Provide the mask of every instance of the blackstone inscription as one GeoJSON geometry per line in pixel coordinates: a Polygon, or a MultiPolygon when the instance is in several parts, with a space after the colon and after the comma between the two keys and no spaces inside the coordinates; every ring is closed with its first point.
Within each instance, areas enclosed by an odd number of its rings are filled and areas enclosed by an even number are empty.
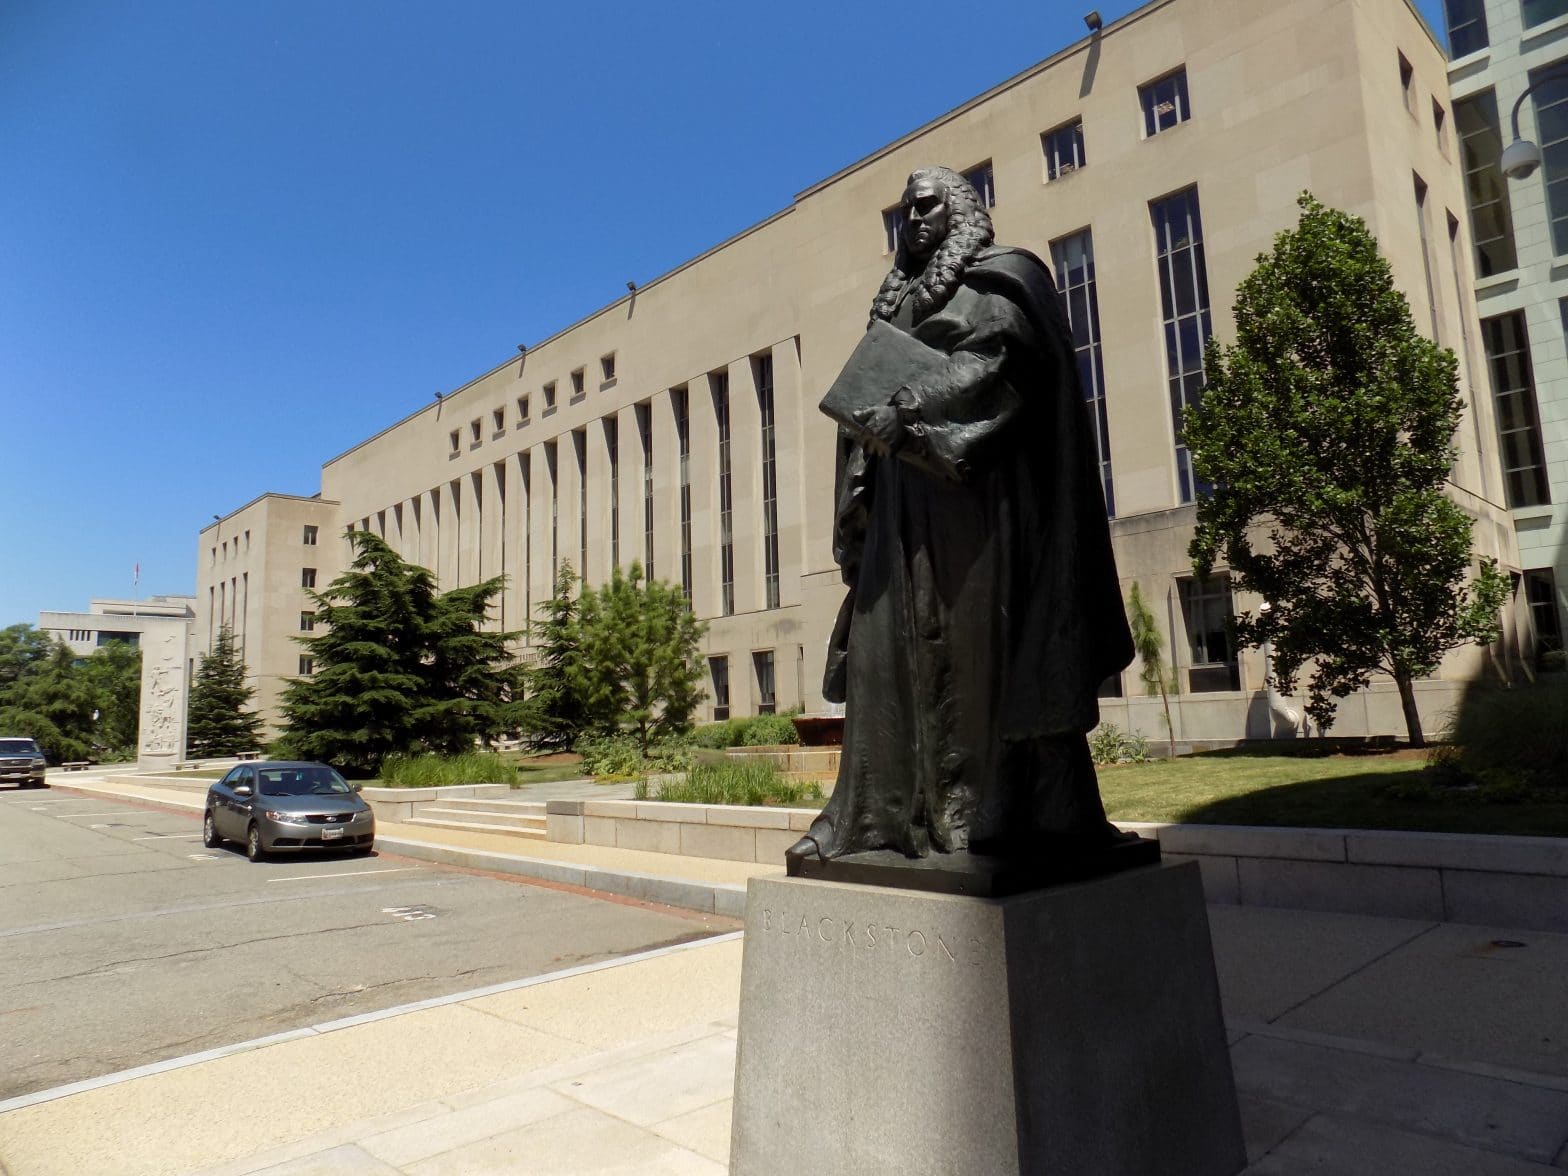
{"type": "Polygon", "coordinates": [[[806,947],[826,946],[871,956],[876,953],[892,958],[931,958],[949,963],[979,966],[985,961],[987,949],[982,940],[973,936],[963,937],[928,929],[912,928],[806,912],[778,911],[762,908],[763,933],[795,938],[806,947]]]}

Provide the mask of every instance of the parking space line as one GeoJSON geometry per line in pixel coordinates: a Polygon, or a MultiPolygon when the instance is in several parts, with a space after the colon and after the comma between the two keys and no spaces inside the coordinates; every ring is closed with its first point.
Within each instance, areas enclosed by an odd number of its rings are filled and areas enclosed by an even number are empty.
{"type": "Polygon", "coordinates": [[[331,879],[399,872],[412,872],[420,870],[425,867],[405,867],[399,868],[380,869],[311,875],[266,879],[270,883],[292,882],[307,880],[331,879]]]}
{"type": "Polygon", "coordinates": [[[126,816],[130,810],[125,808],[115,810],[92,813],[80,813],[74,812],[62,815],[73,817],[79,817],[83,818],[113,816],[126,816]]]}
{"type": "Polygon", "coordinates": [[[135,841],[141,841],[157,839],[198,839],[204,835],[197,833],[184,833],[182,834],[173,834],[151,835],[141,836],[129,839],[135,841]]]}

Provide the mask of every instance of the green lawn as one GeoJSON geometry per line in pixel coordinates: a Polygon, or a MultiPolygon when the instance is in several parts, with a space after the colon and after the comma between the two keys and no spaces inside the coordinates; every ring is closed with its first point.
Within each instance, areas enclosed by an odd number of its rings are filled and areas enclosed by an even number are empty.
{"type": "Polygon", "coordinates": [[[1311,757],[1250,753],[1238,750],[1194,755],[1172,760],[1098,768],[1101,792],[1111,820],[1219,824],[1420,830],[1425,831],[1568,836],[1568,796],[1561,802],[1482,803],[1461,792],[1444,799],[1407,800],[1388,795],[1389,785],[1412,780],[1425,764],[1421,758],[1376,753],[1311,757]]]}

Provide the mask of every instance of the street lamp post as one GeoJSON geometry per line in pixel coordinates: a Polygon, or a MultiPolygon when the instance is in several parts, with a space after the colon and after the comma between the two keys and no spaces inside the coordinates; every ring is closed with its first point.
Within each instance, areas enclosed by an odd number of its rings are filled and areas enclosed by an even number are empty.
{"type": "Polygon", "coordinates": [[[1521,137],[1519,125],[1520,111],[1525,100],[1538,86],[1550,81],[1568,78],[1568,68],[1560,68],[1552,71],[1532,82],[1519,96],[1512,109],[1511,122],[1513,141],[1502,153],[1499,163],[1503,174],[1511,179],[1525,179],[1536,171],[1542,163],[1541,149],[1532,141],[1521,137]]]}

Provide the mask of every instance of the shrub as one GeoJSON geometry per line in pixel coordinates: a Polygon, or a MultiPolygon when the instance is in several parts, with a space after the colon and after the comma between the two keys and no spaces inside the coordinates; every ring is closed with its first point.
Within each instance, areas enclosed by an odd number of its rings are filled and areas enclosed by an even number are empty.
{"type": "Polygon", "coordinates": [[[1124,732],[1113,723],[1102,723],[1089,734],[1089,744],[1092,761],[1098,765],[1109,765],[1127,763],[1142,763],[1148,759],[1148,741],[1142,734],[1135,732],[1124,732]]]}
{"type": "Polygon", "coordinates": [[[1428,759],[1429,775],[1444,783],[1458,777],[1507,794],[1534,786],[1560,792],[1568,790],[1568,682],[1538,682],[1533,685],[1508,689],[1488,687],[1471,690],[1454,713],[1445,736],[1450,746],[1436,749],[1428,759]]]}
{"type": "Polygon", "coordinates": [[[646,780],[638,783],[635,798],[690,803],[740,805],[799,805],[805,803],[820,803],[823,799],[822,787],[814,781],[793,781],[782,775],[773,763],[752,759],[730,759],[717,763],[698,764],[683,778],[650,783],[646,780]]]}
{"type": "Polygon", "coordinates": [[[694,746],[712,749],[722,749],[737,745],[739,734],[745,723],[744,719],[720,720],[699,726],[692,732],[691,741],[694,746]]]}
{"type": "Polygon", "coordinates": [[[741,736],[741,746],[752,746],[796,745],[800,740],[790,715],[786,714],[759,715],[745,721],[745,726],[741,736]]]}
{"type": "Polygon", "coordinates": [[[658,741],[650,745],[647,757],[643,756],[635,736],[629,735],[593,736],[580,738],[574,748],[582,757],[582,770],[589,775],[632,778],[654,774],[685,771],[691,764],[690,748],[677,740],[658,741]]]}
{"type": "Polygon", "coordinates": [[[380,773],[381,784],[390,787],[426,787],[478,783],[516,784],[518,770],[497,753],[476,753],[445,756],[429,754],[411,756],[390,754],[383,762],[380,773]]]}

